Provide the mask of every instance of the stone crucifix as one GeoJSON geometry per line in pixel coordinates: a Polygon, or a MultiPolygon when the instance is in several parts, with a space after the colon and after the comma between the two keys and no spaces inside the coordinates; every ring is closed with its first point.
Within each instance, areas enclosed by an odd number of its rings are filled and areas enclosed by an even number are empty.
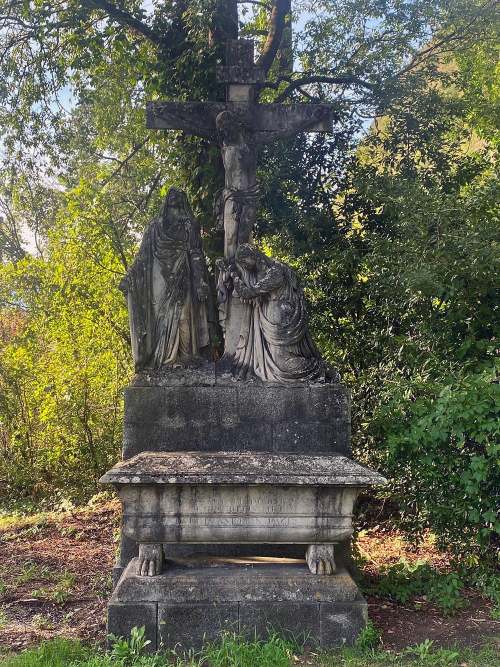
{"type": "MultiPolygon", "coordinates": [[[[226,84],[226,102],[149,102],[147,106],[147,127],[151,129],[170,130],[180,130],[218,143],[221,148],[225,172],[225,186],[221,203],[225,231],[224,256],[227,261],[233,261],[238,246],[250,241],[256,217],[259,191],[256,175],[256,158],[258,146],[279,139],[289,137],[301,132],[331,132],[335,111],[331,104],[258,104],[257,91],[266,76],[254,63],[254,45],[252,40],[237,39],[228,41],[226,49],[226,63],[217,68],[217,82],[226,84]]],[[[229,296],[225,325],[225,355],[229,357],[235,353],[240,331],[240,300],[229,296]]]]}

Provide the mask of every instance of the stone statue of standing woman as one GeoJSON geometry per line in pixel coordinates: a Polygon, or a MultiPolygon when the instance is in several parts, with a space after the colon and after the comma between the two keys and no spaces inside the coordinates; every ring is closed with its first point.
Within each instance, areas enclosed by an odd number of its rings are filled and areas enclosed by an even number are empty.
{"type": "Polygon", "coordinates": [[[171,187],[166,197],[160,216],[152,221],[145,231],[138,254],[120,284],[120,288],[127,298],[133,357],[136,371],[146,369],[155,369],[178,364],[184,365],[202,358],[209,352],[209,330],[207,316],[208,286],[206,280],[206,267],[202,250],[200,228],[189,207],[185,192],[171,187]]]}

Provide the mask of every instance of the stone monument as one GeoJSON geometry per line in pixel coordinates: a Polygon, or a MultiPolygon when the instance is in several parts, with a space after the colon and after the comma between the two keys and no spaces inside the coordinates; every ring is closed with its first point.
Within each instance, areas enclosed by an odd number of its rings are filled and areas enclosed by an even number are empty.
{"type": "Polygon", "coordinates": [[[145,625],[151,649],[176,646],[197,647],[205,640],[217,640],[223,630],[261,637],[271,629],[305,638],[323,647],[352,642],[367,620],[367,606],[351,576],[349,559],[353,506],[360,491],[384,478],[350,459],[350,399],[336,372],[323,361],[309,332],[305,299],[295,272],[288,265],[266,256],[251,244],[257,207],[256,146],[301,131],[329,131],[334,111],[327,105],[258,105],[255,90],[262,77],[253,62],[253,44],[243,39],[228,43],[226,65],[218,69],[219,80],[227,84],[227,103],[150,103],[147,114],[149,128],[179,129],[220,142],[225,172],[225,188],[220,201],[225,231],[224,257],[218,261],[218,298],[225,353],[217,363],[211,360],[206,306],[208,283],[199,227],[181,190],[170,189],[160,216],[148,225],[136,259],[119,286],[127,297],[136,376],[125,392],[124,459],[101,478],[116,488],[123,505],[121,548],[114,574],[115,587],[108,609],[108,630],[116,635],[128,635],[132,627],[145,625]]]}

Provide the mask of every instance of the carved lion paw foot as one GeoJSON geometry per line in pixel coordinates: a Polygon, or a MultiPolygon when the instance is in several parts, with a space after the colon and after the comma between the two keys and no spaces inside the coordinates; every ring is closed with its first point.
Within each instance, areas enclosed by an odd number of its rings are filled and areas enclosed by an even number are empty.
{"type": "Polygon", "coordinates": [[[161,574],[164,559],[163,558],[163,548],[162,544],[139,544],[139,564],[138,571],[140,576],[155,576],[161,574]]]}
{"type": "Polygon", "coordinates": [[[336,570],[336,566],[334,558],[334,545],[330,544],[324,544],[322,545],[310,545],[306,552],[306,561],[311,573],[319,575],[330,575],[334,574],[336,570]]]}

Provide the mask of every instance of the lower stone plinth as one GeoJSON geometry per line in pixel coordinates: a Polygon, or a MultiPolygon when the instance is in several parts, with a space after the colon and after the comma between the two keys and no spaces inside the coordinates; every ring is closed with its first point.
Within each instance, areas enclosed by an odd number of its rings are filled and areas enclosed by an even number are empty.
{"type": "Polygon", "coordinates": [[[178,647],[199,649],[204,642],[218,641],[224,631],[239,633],[250,638],[258,637],[263,638],[272,631],[304,641],[311,646],[329,648],[345,644],[352,644],[367,621],[367,605],[350,575],[343,569],[333,576],[319,576],[311,574],[303,561],[292,559],[196,559],[174,562],[159,576],[150,578],[137,576],[137,559],[132,560],[120,579],[111,599],[108,610],[108,632],[126,637],[134,626],[146,625],[146,635],[151,641],[150,650],[178,647]]]}

